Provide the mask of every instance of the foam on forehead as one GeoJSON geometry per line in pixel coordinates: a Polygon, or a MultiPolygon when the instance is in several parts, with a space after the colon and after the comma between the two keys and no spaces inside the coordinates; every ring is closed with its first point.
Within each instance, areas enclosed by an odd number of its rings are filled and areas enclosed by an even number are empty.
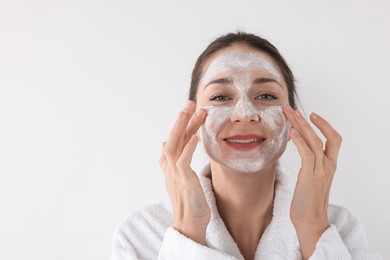
{"type": "Polygon", "coordinates": [[[217,73],[221,72],[244,71],[254,71],[258,70],[265,71],[269,72],[279,80],[282,78],[279,72],[272,63],[267,60],[264,56],[259,53],[243,50],[232,50],[224,53],[216,58],[212,62],[209,66],[204,76],[204,80],[208,81],[210,77],[217,73]]]}

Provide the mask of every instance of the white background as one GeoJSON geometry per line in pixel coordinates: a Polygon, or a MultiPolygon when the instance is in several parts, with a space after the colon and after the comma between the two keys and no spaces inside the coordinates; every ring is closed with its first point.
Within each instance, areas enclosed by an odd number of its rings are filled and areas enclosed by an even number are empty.
{"type": "MultiPolygon", "coordinates": [[[[332,190],[331,201],[347,207],[360,218],[366,228],[370,244],[386,258],[390,258],[390,207],[390,173],[388,166],[390,151],[389,81],[390,67],[390,2],[385,0],[291,1],[198,1],[134,1],[130,0],[14,1],[0,0],[0,259],[108,259],[111,249],[112,232],[124,216],[148,204],[166,198],[163,176],[158,165],[161,144],[187,97],[191,71],[197,57],[210,41],[222,34],[240,29],[264,36],[279,48],[297,77],[300,99],[306,114],[315,111],[329,120],[344,137],[337,175],[332,190]]],[[[287,160],[298,168],[299,160],[291,147],[287,160]]],[[[197,158],[195,168],[203,162],[197,158]]]]}

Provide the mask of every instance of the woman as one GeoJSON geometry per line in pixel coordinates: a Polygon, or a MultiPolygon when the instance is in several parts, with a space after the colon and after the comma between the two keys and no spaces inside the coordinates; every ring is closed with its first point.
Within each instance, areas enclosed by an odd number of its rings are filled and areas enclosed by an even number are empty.
{"type": "Polygon", "coordinates": [[[126,218],[119,227],[114,237],[112,259],[305,259],[382,259],[369,248],[363,229],[356,219],[346,209],[328,204],[329,194],[337,162],[337,158],[341,143],[341,137],[326,120],[314,113],[310,115],[310,121],[320,130],[327,140],[324,145],[319,137],[297,109],[295,103],[295,88],[293,75],[286,63],[275,47],[266,40],[251,34],[239,32],[225,35],[212,42],[200,56],[193,70],[189,101],[180,114],[163,146],[160,165],[165,175],[170,202],[153,205],[126,218]],[[297,179],[277,162],[291,138],[303,160],[297,179]],[[199,139],[202,142],[211,162],[199,176],[191,169],[190,162],[199,139]]]}

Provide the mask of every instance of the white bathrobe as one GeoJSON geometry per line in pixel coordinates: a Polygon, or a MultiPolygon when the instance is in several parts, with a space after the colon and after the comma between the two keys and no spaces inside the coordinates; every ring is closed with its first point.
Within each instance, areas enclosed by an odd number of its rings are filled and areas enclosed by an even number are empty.
{"type": "MultiPolygon", "coordinates": [[[[211,211],[211,218],[206,231],[206,245],[199,244],[183,235],[172,227],[172,213],[169,201],[151,205],[140,211],[132,214],[123,220],[114,234],[111,260],[131,260],[136,259],[145,260],[149,259],[172,260],[244,260],[237,245],[228,231],[218,212],[209,176],[210,170],[208,166],[199,177],[202,186],[211,211]]],[[[295,260],[302,259],[299,243],[295,229],[290,220],[289,211],[295,185],[296,175],[288,171],[286,167],[279,167],[276,180],[276,186],[272,220],[262,236],[256,251],[254,260],[267,259],[291,259],[295,260]]],[[[347,209],[329,204],[328,215],[331,225],[322,235],[316,245],[316,249],[310,259],[314,260],[323,259],[329,260],[340,259],[359,259],[363,260],[380,259],[383,258],[370,249],[363,228],[356,218],[347,209]]]]}

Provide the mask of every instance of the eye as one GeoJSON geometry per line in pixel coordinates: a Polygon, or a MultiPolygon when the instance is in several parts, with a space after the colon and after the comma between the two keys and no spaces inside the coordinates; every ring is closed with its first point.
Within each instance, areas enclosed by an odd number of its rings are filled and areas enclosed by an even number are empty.
{"type": "Polygon", "coordinates": [[[223,94],[218,94],[214,95],[208,100],[213,101],[224,101],[231,100],[231,98],[223,94]]]}
{"type": "Polygon", "coordinates": [[[268,101],[277,100],[278,98],[277,96],[272,93],[266,93],[262,94],[256,97],[256,100],[264,100],[268,101]]]}

